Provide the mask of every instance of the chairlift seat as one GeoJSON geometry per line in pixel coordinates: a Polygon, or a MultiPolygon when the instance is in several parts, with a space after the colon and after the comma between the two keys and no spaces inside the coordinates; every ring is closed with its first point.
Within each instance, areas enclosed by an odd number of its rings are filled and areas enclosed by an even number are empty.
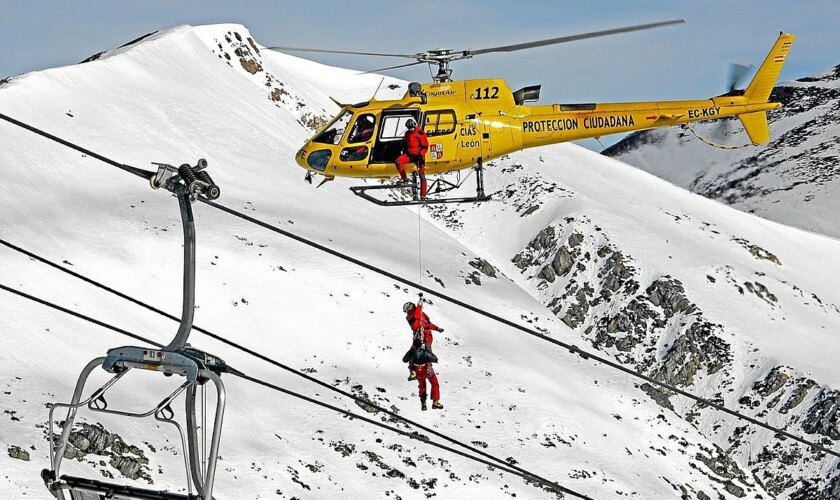
{"type": "Polygon", "coordinates": [[[62,475],[60,481],[54,484],[53,488],[64,490],[69,494],[68,500],[201,500],[201,496],[157,491],[125,485],[113,484],[91,479],[62,475]]]}

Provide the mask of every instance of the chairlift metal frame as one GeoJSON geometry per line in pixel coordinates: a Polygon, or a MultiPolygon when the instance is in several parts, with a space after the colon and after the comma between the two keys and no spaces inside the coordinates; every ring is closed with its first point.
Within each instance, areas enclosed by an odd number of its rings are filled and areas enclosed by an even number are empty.
{"type": "Polygon", "coordinates": [[[231,370],[220,358],[191,347],[187,343],[191,331],[195,304],[195,229],[191,204],[199,194],[215,200],[221,192],[205,170],[207,162],[201,158],[195,167],[185,164],[177,168],[167,164],[156,163],[158,170],[150,182],[154,189],[162,187],[176,195],[179,204],[184,237],[184,257],[182,315],[178,331],[172,341],[161,349],[127,346],[110,349],[106,356],[96,358],[88,363],[79,377],[70,403],[49,403],[50,468],[42,471],[42,477],[53,496],[59,500],[211,500],[217,463],[227,393],[220,375],[231,370]],[[187,494],[153,490],[59,474],[78,410],[84,407],[93,412],[138,419],[152,417],[157,421],[173,426],[179,434],[184,452],[187,494]],[[162,372],[165,376],[180,375],[186,380],[152,408],[144,412],[109,409],[105,396],[132,368],[162,372]],[[202,389],[202,417],[205,417],[204,390],[206,382],[212,382],[217,393],[212,435],[208,455],[206,447],[206,424],[199,425],[196,401],[198,389],[202,389]],[[114,376],[83,401],[82,396],[90,373],[99,366],[114,376]],[[176,420],[170,404],[181,395],[185,395],[186,429],[176,420]],[[54,413],[57,408],[67,408],[61,435],[56,440],[54,413]],[[205,438],[200,442],[198,432],[200,426],[205,438]]]}

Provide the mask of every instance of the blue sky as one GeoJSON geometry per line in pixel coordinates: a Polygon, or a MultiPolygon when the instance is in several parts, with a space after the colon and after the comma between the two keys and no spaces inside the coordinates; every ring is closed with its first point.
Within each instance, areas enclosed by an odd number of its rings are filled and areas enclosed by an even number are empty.
{"type": "MultiPolygon", "coordinates": [[[[598,102],[711,97],[723,92],[728,64],[736,60],[759,64],[781,30],[799,35],[781,79],[792,79],[840,65],[840,3],[836,0],[691,1],[671,0],[510,1],[480,0],[440,1],[271,1],[169,0],[85,1],[81,2],[0,0],[0,77],[79,62],[93,53],[113,48],[145,33],[179,24],[240,23],[246,25],[261,44],[321,47],[335,49],[411,53],[438,47],[479,48],[654,21],[683,18],[687,24],[508,54],[489,54],[455,65],[455,78],[502,77],[514,88],[538,83],[543,85],[542,102],[598,102]]],[[[364,57],[307,55],[322,62],[367,70],[393,64],[393,59],[372,59],[364,57]]],[[[400,78],[426,81],[430,76],[424,65],[389,73],[400,78]]]]}

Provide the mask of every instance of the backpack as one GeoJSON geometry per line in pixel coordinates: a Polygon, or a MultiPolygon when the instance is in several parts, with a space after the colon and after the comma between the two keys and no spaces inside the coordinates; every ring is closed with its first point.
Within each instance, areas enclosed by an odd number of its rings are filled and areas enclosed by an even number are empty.
{"type": "Polygon", "coordinates": [[[422,365],[428,363],[437,363],[438,359],[436,355],[426,350],[424,346],[415,350],[412,357],[412,363],[416,365],[422,365]]]}

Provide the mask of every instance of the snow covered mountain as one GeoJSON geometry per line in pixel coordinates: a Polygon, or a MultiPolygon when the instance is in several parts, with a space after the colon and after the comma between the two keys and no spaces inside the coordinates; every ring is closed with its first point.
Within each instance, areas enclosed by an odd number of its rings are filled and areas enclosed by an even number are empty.
{"type": "MultiPolygon", "coordinates": [[[[502,158],[487,169],[487,182],[495,200],[477,205],[417,209],[376,207],[352,195],[342,179],[317,190],[306,184],[292,157],[313,127],[337,110],[328,96],[344,101],[368,99],[381,78],[266,51],[238,24],[163,30],[79,65],[23,75],[0,84],[0,111],[125,163],[146,168],[152,160],[177,164],[207,158],[224,204],[397,273],[586,349],[597,349],[635,368],[832,447],[839,436],[840,373],[834,361],[840,352],[840,293],[835,286],[840,241],[762,220],[690,193],[655,177],[573,145],[559,145],[502,158]]],[[[198,282],[196,324],[425,423],[592,498],[840,498],[837,460],[677,397],[436,299],[427,311],[446,331],[435,339],[445,410],[422,413],[400,357],[410,342],[401,308],[417,291],[199,204],[195,206],[198,246],[198,282]]],[[[374,498],[554,498],[558,495],[523,480],[229,377],[229,403],[215,497],[224,499],[369,497],[374,498]]],[[[3,122],[0,155],[0,237],[173,313],[180,307],[181,235],[175,199],[116,169],[3,122]]],[[[0,498],[49,498],[38,474],[47,463],[46,402],[68,399],[77,375],[86,362],[128,339],[0,290],[0,450],[0,498]]],[[[128,446],[76,446],[66,472],[183,491],[178,440],[157,426],[87,418],[78,429],[128,446]]],[[[175,324],[0,246],[0,282],[164,343],[174,334],[175,324]]],[[[357,412],[365,409],[194,332],[191,342],[248,373],[357,412]]],[[[112,405],[158,401],[170,381],[148,376],[112,405]]],[[[386,78],[377,97],[402,94],[406,83],[386,78]]]]}
{"type": "MultiPolygon", "coordinates": [[[[776,86],[770,100],[783,103],[783,108],[768,113],[772,141],[760,146],[733,150],[716,149],[703,144],[686,128],[669,128],[635,133],[604,151],[606,155],[638,167],[692,191],[768,219],[840,238],[840,223],[837,216],[840,211],[840,71],[839,65],[828,71],[776,86]]],[[[700,136],[718,143],[733,145],[749,143],[739,122],[733,119],[723,128],[710,124],[700,124],[694,128],[700,136]]]]}

